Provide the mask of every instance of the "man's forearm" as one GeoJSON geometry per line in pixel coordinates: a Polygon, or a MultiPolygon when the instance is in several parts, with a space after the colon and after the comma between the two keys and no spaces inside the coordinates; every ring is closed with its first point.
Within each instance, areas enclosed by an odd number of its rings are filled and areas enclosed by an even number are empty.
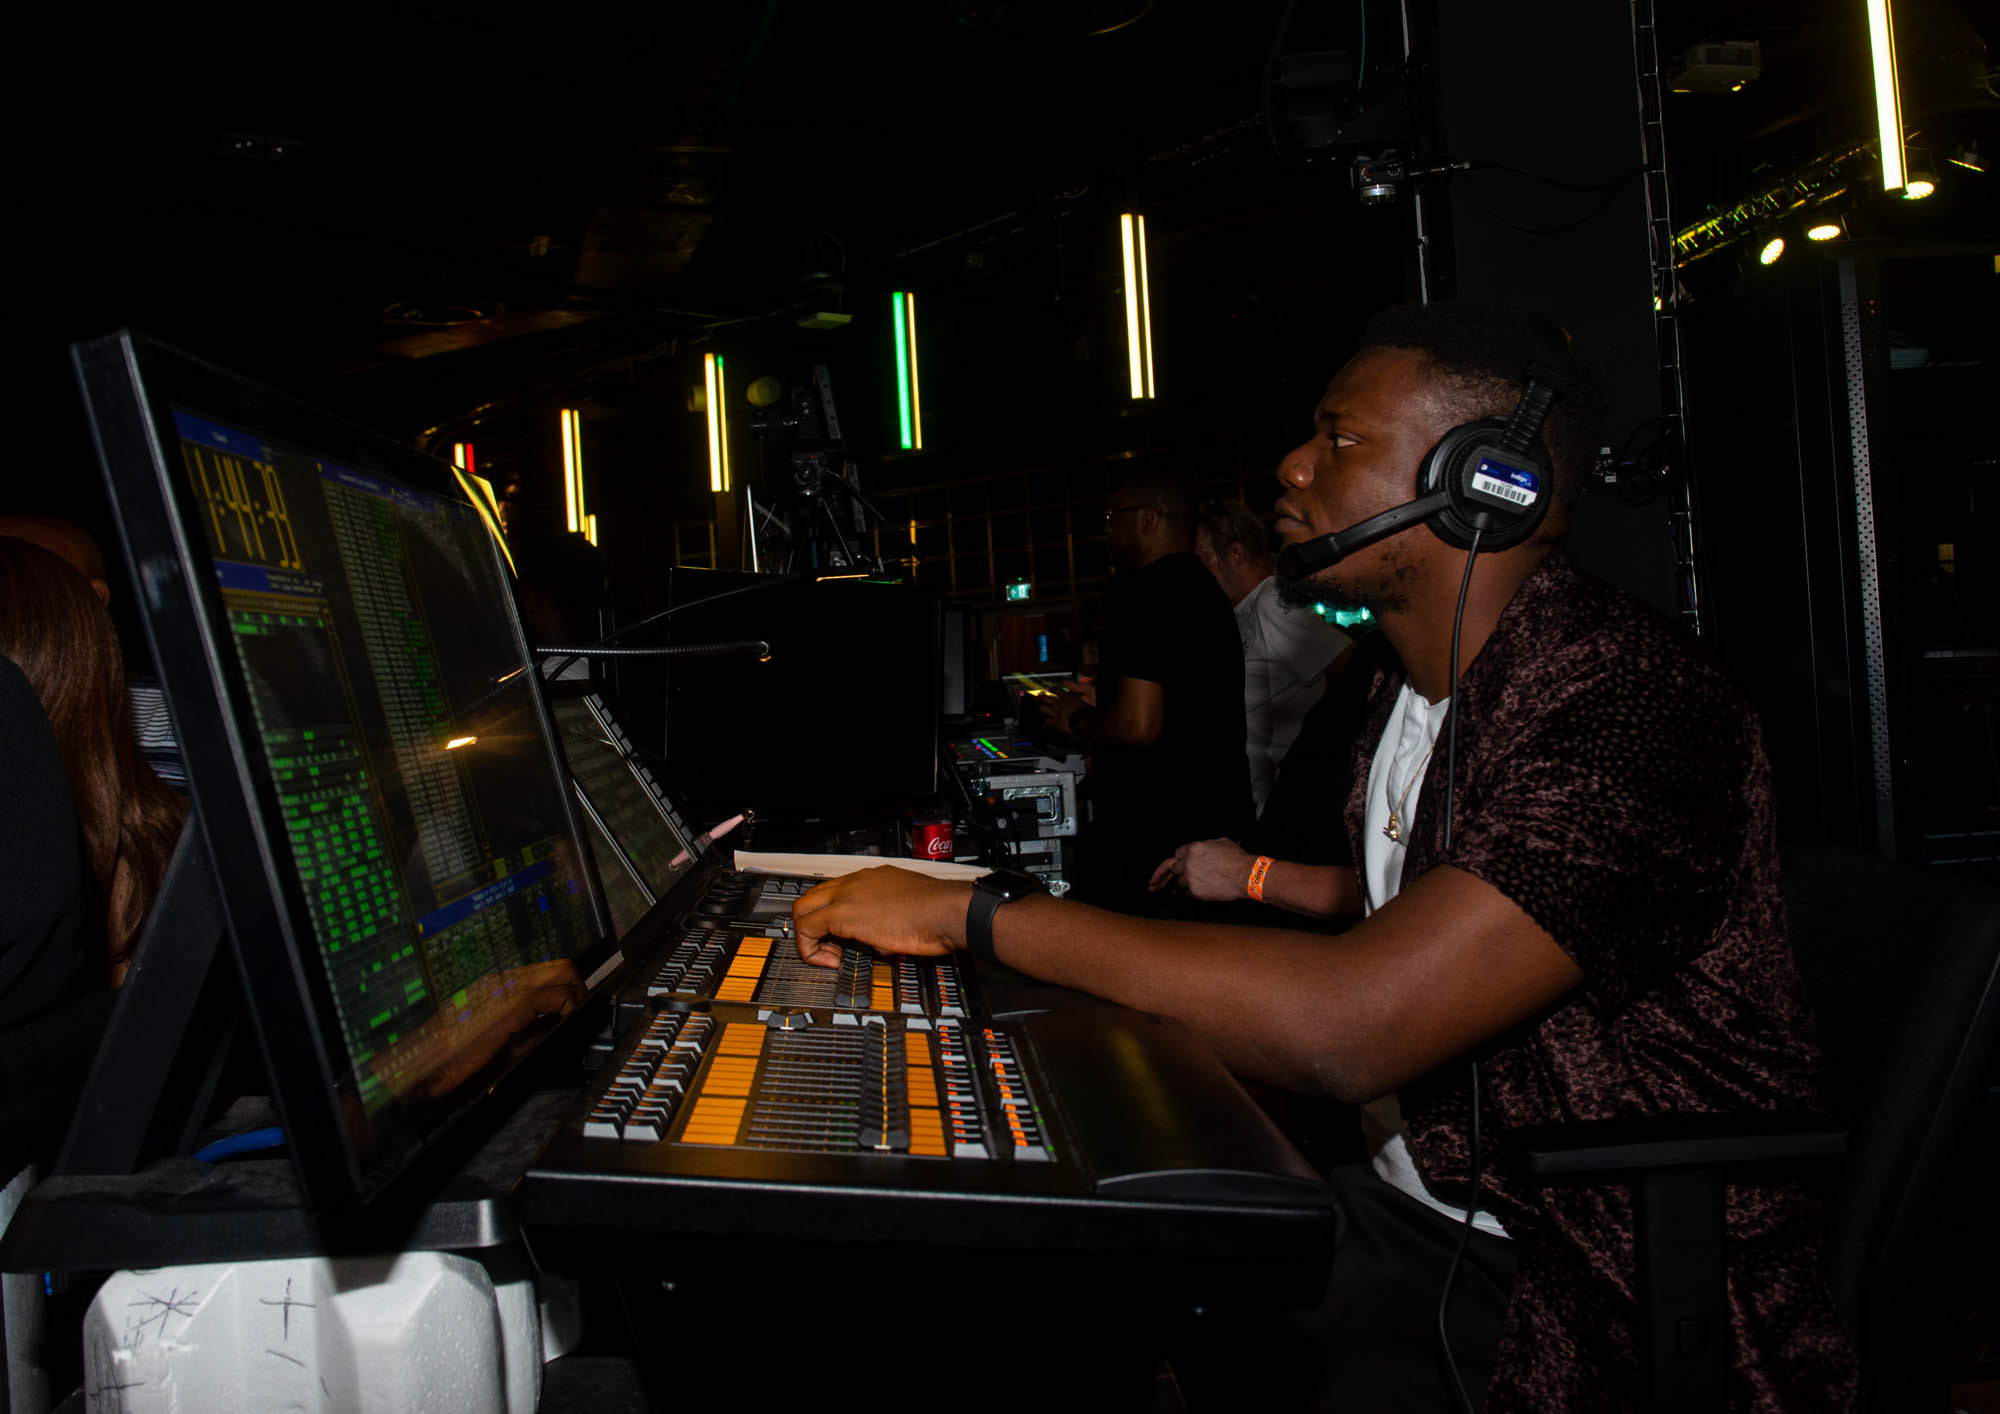
{"type": "Polygon", "coordinates": [[[1304,982],[1336,942],[1319,935],[1285,933],[1266,928],[1234,928],[1146,921],[1067,900],[1028,898],[1004,906],[994,917],[996,957],[1009,967],[1051,983],[1080,990],[1126,1006],[1171,1016],[1201,1031],[1220,1057],[1237,1073],[1300,1092],[1346,1094],[1337,1054],[1325,1045],[1326,993],[1304,982]]]}
{"type": "MultiPolygon", "coordinates": [[[[993,915],[995,954],[1000,962],[1036,977],[1182,1020],[1202,1033],[1224,1061],[1240,1073],[1300,1091],[1360,1102],[1397,1089],[1553,1005],[1584,978],[1575,960],[1523,910],[1491,884],[1451,866],[1439,865],[1362,923],[1337,938],[1267,929],[1162,923],[1043,897],[1009,901],[993,915]]],[[[942,881],[886,866],[860,870],[807,891],[794,904],[795,942],[802,960],[817,966],[839,966],[843,947],[864,944],[893,953],[934,956],[963,950],[972,884],[942,881]]]]}

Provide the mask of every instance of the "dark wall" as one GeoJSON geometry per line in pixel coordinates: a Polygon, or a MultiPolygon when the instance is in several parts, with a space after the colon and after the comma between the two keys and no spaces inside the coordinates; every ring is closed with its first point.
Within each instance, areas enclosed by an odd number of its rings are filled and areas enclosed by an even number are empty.
{"type": "Polygon", "coordinates": [[[1856,524],[1850,460],[1842,445],[1846,432],[1838,303],[1825,271],[1800,270],[1795,278],[1709,299],[1689,314],[1691,397],[1714,428],[1698,473],[1709,569],[1706,622],[1711,650],[1759,711],[1776,780],[1781,830],[1788,837],[1828,839],[1872,850],[1875,844],[1869,795],[1867,692],[1852,550],[1856,524]]]}
{"type": "MultiPolygon", "coordinates": [[[[1443,149],[1461,160],[1505,165],[1521,171],[1477,170],[1455,175],[1441,204],[1449,250],[1442,253],[1440,272],[1459,294],[1504,299],[1550,317],[1570,330],[1580,349],[1599,364],[1610,391],[1606,439],[1616,452],[1636,433],[1645,436],[1660,411],[1640,166],[1641,138],[1629,8],[1621,5],[1492,5],[1473,0],[1438,0],[1437,117],[1443,149]],[[1601,189],[1579,190],[1534,179],[1526,173],[1601,189]]],[[[1679,611],[1667,497],[1637,503],[1608,487],[1587,494],[1569,541],[1578,565],[1641,596],[1664,611],[1679,611]]]]}

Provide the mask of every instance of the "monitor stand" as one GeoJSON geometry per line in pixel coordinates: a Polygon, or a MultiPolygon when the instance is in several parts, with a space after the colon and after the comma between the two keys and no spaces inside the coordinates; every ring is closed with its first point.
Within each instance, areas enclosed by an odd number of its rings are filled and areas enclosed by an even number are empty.
{"type": "Polygon", "coordinates": [[[190,811],[164,876],[52,1173],[107,1175],[131,1174],[149,1154],[186,1155],[211,1101],[235,1031],[236,1013],[227,987],[213,975],[221,952],[224,924],[206,842],[190,811]]]}
{"type": "Polygon", "coordinates": [[[418,1250],[471,1251],[516,1246],[520,1231],[508,1196],[548,1136],[576,1106],[574,1092],[530,1094],[470,1150],[426,1155],[375,1202],[326,1215],[308,1213],[289,1157],[206,1163],[188,1156],[212,1103],[241,1009],[241,987],[222,941],[227,928],[204,835],[192,812],[169,864],[132,967],[115,1003],[71,1127],[50,1174],[29,1192],[0,1243],[0,1271],[61,1273],[318,1255],[366,1255],[418,1250]]]}

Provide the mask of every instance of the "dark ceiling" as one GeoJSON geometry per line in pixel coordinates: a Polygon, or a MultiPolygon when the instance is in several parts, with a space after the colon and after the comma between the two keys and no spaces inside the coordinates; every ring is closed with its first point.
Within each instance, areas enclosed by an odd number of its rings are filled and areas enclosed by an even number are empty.
{"type": "MultiPolygon", "coordinates": [[[[1393,219],[1359,210],[1337,169],[1306,173],[1273,153],[1258,109],[1262,79],[1281,30],[1288,49],[1367,47],[1363,93],[1386,82],[1400,37],[1392,5],[1192,0],[885,0],[862,7],[775,0],[730,5],[614,4],[539,11],[449,0],[276,7],[237,4],[46,12],[62,101],[16,117],[26,160],[14,190],[15,280],[30,293],[28,394],[36,407],[72,406],[61,345],[127,323],[406,436],[473,425],[503,435],[508,414],[601,397],[603,413],[682,396],[685,364],[650,386],[634,370],[728,336],[774,349],[799,339],[798,312],[865,309],[899,285],[963,300],[959,346],[986,339],[1017,363],[1041,340],[1088,364],[1095,323],[1007,322],[1024,280],[1049,295],[1116,286],[1103,250],[1074,232],[1127,202],[1178,203],[1176,231],[1314,223],[1321,249],[1394,250],[1393,219]]],[[[1766,74],[1743,94],[1676,98],[1668,119],[1681,215],[1728,201],[1833,143],[1867,136],[1863,5],[1764,0],[1669,7],[1662,51],[1709,39],[1760,39],[1766,74]]],[[[1991,65],[1982,39],[1953,0],[1898,5],[1913,118],[1956,142],[1975,116],[1990,125],[1991,65]]],[[[1299,258],[1258,264],[1254,240],[1229,246],[1251,268],[1212,278],[1231,321],[1256,301],[1285,302],[1299,258]]],[[[81,420],[44,418],[44,465],[83,464],[81,420]]],[[[1370,283],[1374,304],[1403,297],[1393,259],[1370,283]]]]}

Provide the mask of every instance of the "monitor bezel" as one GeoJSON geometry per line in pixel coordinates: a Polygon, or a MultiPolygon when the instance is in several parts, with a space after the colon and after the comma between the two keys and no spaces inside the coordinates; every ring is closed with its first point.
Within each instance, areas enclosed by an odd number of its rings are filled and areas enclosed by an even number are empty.
{"type": "MultiPolygon", "coordinates": [[[[448,499],[464,501],[446,466],[413,448],[127,329],[73,346],[72,355],[143,622],[187,769],[194,814],[207,842],[250,1020],[258,1038],[304,1200],[315,1211],[349,1205],[378,1195],[538,1046],[489,1067],[438,1109],[449,1112],[421,1133],[392,1135],[347,1097],[334,1064],[346,1067],[346,1046],[297,875],[281,852],[286,836],[275,788],[243,726],[254,720],[246,683],[228,654],[223,601],[207,546],[190,539],[191,496],[180,477],[175,406],[448,499]]],[[[538,672],[528,673],[542,748],[585,885],[595,941],[575,963],[594,996],[619,969],[620,954],[577,814],[538,672]]],[[[536,662],[508,593],[504,608],[524,664],[536,662]]],[[[507,586],[505,566],[490,536],[483,537],[497,586],[507,586]]]]}
{"type": "MultiPolygon", "coordinates": [[[[700,836],[690,833],[692,827],[666,782],[648,778],[650,772],[642,772],[629,730],[613,707],[602,684],[590,679],[556,679],[545,682],[545,693],[553,712],[555,703],[574,700],[599,727],[613,735],[611,748],[649,805],[657,812],[671,835],[690,856],[689,866],[656,895],[651,884],[637,873],[627,857],[624,846],[603,816],[603,803],[592,799],[564,750],[563,757],[571,785],[591,823],[606,838],[626,875],[638,885],[642,894],[653,899],[649,912],[672,897],[684,878],[698,871],[707,857],[707,849],[698,846],[700,836]]],[[[642,916],[620,938],[629,938],[645,922],[642,916]]],[[[562,740],[560,724],[556,735],[562,740]]]]}

